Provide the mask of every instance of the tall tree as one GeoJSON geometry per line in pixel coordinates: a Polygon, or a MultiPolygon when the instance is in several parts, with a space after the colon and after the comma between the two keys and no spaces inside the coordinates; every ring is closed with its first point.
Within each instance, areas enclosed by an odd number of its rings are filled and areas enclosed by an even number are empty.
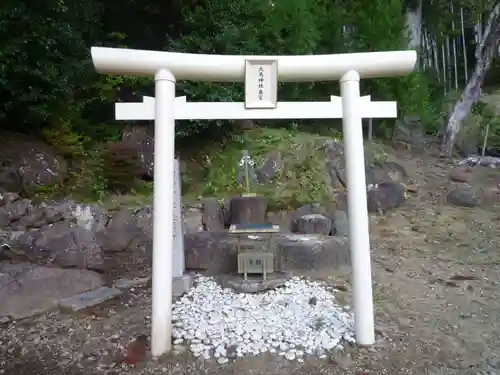
{"type": "Polygon", "coordinates": [[[481,92],[481,86],[488,70],[495,56],[497,56],[500,44],[500,2],[493,5],[490,11],[480,39],[477,44],[475,52],[475,66],[467,84],[460,97],[454,105],[452,110],[446,122],[441,144],[442,152],[449,155],[452,151],[456,137],[460,131],[462,122],[468,115],[473,105],[479,100],[481,92]]]}

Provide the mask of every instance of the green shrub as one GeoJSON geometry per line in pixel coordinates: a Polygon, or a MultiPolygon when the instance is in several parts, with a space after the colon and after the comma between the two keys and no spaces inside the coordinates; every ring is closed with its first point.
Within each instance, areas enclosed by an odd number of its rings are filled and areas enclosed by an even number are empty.
{"type": "Polygon", "coordinates": [[[84,148],[87,138],[73,131],[72,127],[67,121],[56,125],[47,127],[42,130],[42,137],[54,150],[57,154],[70,161],[73,160],[77,160],[84,156],[84,148]]]}
{"type": "Polygon", "coordinates": [[[133,143],[120,141],[122,142],[118,142],[108,143],[108,144],[103,151],[103,173],[106,180],[108,189],[118,193],[128,193],[136,186],[138,173],[140,168],[140,162],[138,149],[133,143]]]}

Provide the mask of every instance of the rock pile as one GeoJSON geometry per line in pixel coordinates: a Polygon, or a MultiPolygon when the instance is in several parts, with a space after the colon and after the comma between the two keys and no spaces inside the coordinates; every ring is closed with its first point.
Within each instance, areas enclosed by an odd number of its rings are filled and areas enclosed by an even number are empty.
{"type": "MultiPolygon", "coordinates": [[[[14,161],[12,166],[17,172],[0,187],[0,300],[11,300],[16,293],[26,299],[33,295],[44,296],[44,302],[39,304],[43,310],[72,295],[99,288],[104,284],[101,275],[115,275],[126,260],[141,271],[132,277],[150,277],[152,234],[152,205],[134,208],[126,207],[111,211],[96,204],[82,204],[69,199],[50,201],[39,204],[22,197],[25,183],[43,186],[56,184],[67,175],[67,165],[40,143],[29,139],[11,138],[19,143],[7,142],[1,150],[14,161]],[[30,151],[22,155],[14,155],[20,141],[30,151]],[[50,288],[50,293],[41,286],[58,284],[67,279],[63,288],[50,288]],[[2,288],[5,283],[11,287],[2,288]]],[[[262,198],[246,199],[242,197],[230,197],[224,200],[208,199],[183,207],[185,262],[187,269],[206,271],[210,276],[236,272],[236,245],[257,249],[265,246],[282,254],[284,269],[299,273],[324,267],[330,268],[349,264],[350,260],[347,237],[347,202],[345,190],[347,185],[342,145],[333,141],[322,144],[328,170],[325,182],[335,198],[334,207],[325,207],[317,203],[307,204],[291,212],[268,213],[267,202],[262,198]],[[230,224],[247,222],[280,224],[281,233],[270,236],[233,236],[227,230],[230,224]]],[[[400,183],[407,177],[403,166],[393,162],[373,163],[367,159],[368,209],[377,213],[393,208],[404,202],[404,189],[400,183]]],[[[140,159],[145,163],[142,174],[152,179],[152,152],[150,134],[130,130],[124,137],[134,138],[141,146],[141,153],[148,156],[140,159]]],[[[278,151],[270,153],[257,173],[260,182],[265,183],[272,180],[283,166],[282,156],[278,151]]],[[[19,303],[13,311],[0,307],[0,316],[24,317],[34,313],[36,306],[24,308],[19,303]]]]}
{"type": "MultiPolygon", "coordinates": [[[[5,193],[0,200],[0,240],[5,245],[0,252],[0,298],[3,302],[18,299],[32,301],[34,305],[18,303],[0,304],[0,317],[7,316],[16,319],[26,317],[59,306],[60,300],[103,286],[104,282],[102,275],[111,275],[127,261],[140,271],[131,275],[118,275],[128,277],[151,277],[152,207],[126,208],[110,211],[96,204],[80,204],[69,199],[44,203],[39,205],[14,193],[5,193]],[[45,287],[60,284],[65,287],[45,287]]],[[[203,270],[214,276],[237,271],[236,252],[238,243],[242,246],[257,248],[268,246],[283,253],[284,266],[288,270],[300,273],[307,270],[348,265],[350,261],[347,238],[340,236],[327,236],[319,234],[294,234],[287,232],[274,235],[269,239],[264,236],[236,237],[222,227],[217,231],[205,231],[207,212],[198,204],[184,207],[185,253],[185,263],[188,270],[203,270]]],[[[107,298],[107,292],[97,298],[107,298]]],[[[115,296],[112,289],[105,289],[115,296]]]]}

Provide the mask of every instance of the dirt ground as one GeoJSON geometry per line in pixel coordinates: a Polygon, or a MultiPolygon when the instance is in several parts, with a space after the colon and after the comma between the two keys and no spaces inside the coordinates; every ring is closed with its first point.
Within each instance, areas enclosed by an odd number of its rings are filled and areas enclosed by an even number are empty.
{"type": "MultiPolygon", "coordinates": [[[[457,163],[424,154],[410,157],[405,151],[397,159],[408,168],[414,190],[405,205],[384,216],[372,216],[371,221],[372,257],[377,341],[373,348],[349,347],[331,354],[329,360],[307,360],[302,364],[287,361],[282,357],[267,355],[240,360],[224,365],[193,358],[188,354],[146,360],[138,365],[112,364],[129,340],[143,333],[149,335],[151,306],[150,288],[132,290],[119,301],[76,316],[54,313],[0,327],[0,374],[40,375],[45,374],[77,375],[118,374],[253,374],[296,374],[500,374],[500,199],[474,208],[453,207],[444,203],[443,196],[453,185],[448,175],[457,163]]],[[[495,188],[500,182],[500,171],[477,166],[469,172],[471,185],[478,188],[495,188]]],[[[339,292],[348,304],[350,299],[349,278],[346,272],[311,272],[309,276],[348,286],[346,292],[339,292]]]]}

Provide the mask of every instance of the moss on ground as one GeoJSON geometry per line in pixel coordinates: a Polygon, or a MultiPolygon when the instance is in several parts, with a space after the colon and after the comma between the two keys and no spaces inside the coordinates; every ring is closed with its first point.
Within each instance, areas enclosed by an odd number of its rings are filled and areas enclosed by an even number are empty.
{"type": "MultiPolygon", "coordinates": [[[[233,137],[223,145],[215,147],[209,147],[201,152],[201,157],[197,158],[203,170],[203,182],[191,184],[185,193],[189,196],[210,196],[221,197],[244,193],[245,189],[237,180],[238,166],[242,150],[248,150],[257,167],[261,166],[270,151],[280,151],[285,166],[269,183],[255,185],[251,187],[252,192],[266,197],[278,210],[297,206],[305,202],[322,201],[326,199],[327,188],[325,184],[326,169],[324,155],[317,150],[327,138],[321,136],[285,129],[257,128],[233,137]]],[[[182,177],[189,178],[189,170],[182,177]]]]}
{"type": "MultiPolygon", "coordinates": [[[[267,198],[271,210],[292,209],[306,203],[317,202],[330,205],[332,198],[331,188],[327,182],[328,172],[324,153],[322,149],[325,141],[339,138],[338,133],[327,136],[281,128],[256,128],[234,137],[223,145],[208,147],[200,152],[200,157],[190,163],[199,163],[194,169],[203,169],[201,180],[197,181],[190,173],[190,166],[183,174],[183,179],[190,181],[184,184],[186,188],[183,193],[193,199],[200,196],[224,197],[242,193],[246,190],[237,180],[238,165],[242,150],[248,150],[257,166],[261,166],[268,154],[272,151],[280,151],[283,160],[284,168],[278,172],[275,178],[268,183],[252,186],[252,192],[267,198]]],[[[368,158],[367,165],[387,160],[387,153],[384,146],[375,143],[366,146],[368,158]]]]}

